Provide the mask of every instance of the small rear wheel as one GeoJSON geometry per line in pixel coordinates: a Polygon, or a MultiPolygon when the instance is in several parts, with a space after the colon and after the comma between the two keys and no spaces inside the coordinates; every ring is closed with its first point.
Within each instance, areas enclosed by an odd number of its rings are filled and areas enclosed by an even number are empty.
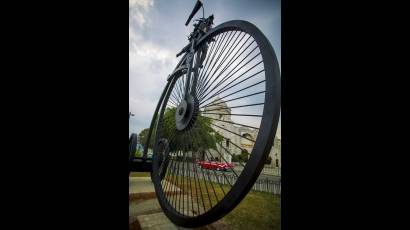
{"type": "Polygon", "coordinates": [[[138,137],[137,134],[133,133],[132,133],[129,140],[129,175],[131,171],[131,163],[135,153],[137,149],[137,141],[138,137]]]}

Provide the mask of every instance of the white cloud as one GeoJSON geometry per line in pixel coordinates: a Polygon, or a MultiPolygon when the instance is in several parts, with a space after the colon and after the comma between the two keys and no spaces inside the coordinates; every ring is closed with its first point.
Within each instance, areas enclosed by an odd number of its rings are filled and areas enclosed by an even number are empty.
{"type": "Polygon", "coordinates": [[[139,11],[137,11],[132,17],[132,19],[136,21],[140,27],[143,27],[146,22],[144,15],[139,11]]]}
{"type": "Polygon", "coordinates": [[[154,1],[152,0],[129,0],[129,7],[132,7],[139,6],[147,10],[148,8],[153,6],[154,1]]]}
{"type": "Polygon", "coordinates": [[[130,58],[130,68],[134,68],[136,64],[137,65],[142,61],[158,61],[164,64],[171,62],[175,60],[175,56],[174,52],[166,48],[154,43],[147,41],[141,40],[137,43],[138,42],[131,42],[130,53],[129,52],[130,58]]]}
{"type": "MultiPolygon", "coordinates": [[[[179,5],[186,5],[185,0],[177,1],[171,5],[161,4],[165,2],[154,2],[154,0],[129,0],[129,99],[130,111],[136,115],[130,118],[130,131],[137,132],[149,126],[154,111],[160,96],[165,85],[167,76],[174,68],[178,60],[174,55],[187,43],[185,35],[189,34],[192,28],[183,26],[183,23],[186,18],[188,9],[182,8],[179,5]]],[[[220,4],[224,5],[218,1],[208,5],[217,16],[215,21],[216,25],[223,21],[239,18],[251,21],[265,28],[259,28],[263,31],[267,31],[266,26],[273,27],[269,17],[257,20],[253,18],[242,18],[243,12],[239,11],[231,14],[221,10],[224,7],[211,7],[211,5],[220,4]]],[[[280,137],[280,124],[277,131],[280,137]]],[[[239,75],[243,70],[240,70],[235,76],[239,75]]],[[[238,59],[232,66],[237,65],[238,59]]]]}
{"type": "Polygon", "coordinates": [[[150,11],[154,4],[154,0],[130,0],[129,3],[129,11],[130,28],[132,24],[138,25],[140,28],[144,28],[147,22],[146,13],[150,11]]]}
{"type": "Polygon", "coordinates": [[[141,40],[142,38],[142,36],[138,33],[130,26],[129,29],[129,41],[131,45],[131,42],[135,42],[141,40]]]}
{"type": "Polygon", "coordinates": [[[174,51],[166,47],[147,38],[145,32],[151,29],[149,24],[150,18],[150,11],[154,3],[152,0],[130,0],[129,5],[130,10],[129,15],[130,22],[129,23],[129,101],[130,111],[136,115],[132,118],[136,120],[135,125],[140,125],[143,127],[129,127],[134,132],[138,132],[142,129],[148,127],[161,93],[166,83],[166,79],[168,75],[173,69],[177,62],[174,51]]]}

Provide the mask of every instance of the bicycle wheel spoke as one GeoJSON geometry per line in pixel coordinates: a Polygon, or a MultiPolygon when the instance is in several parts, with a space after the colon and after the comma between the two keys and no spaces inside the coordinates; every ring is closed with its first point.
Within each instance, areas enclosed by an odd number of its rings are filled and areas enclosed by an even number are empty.
{"type": "MultiPolygon", "coordinates": [[[[234,70],[250,55],[255,51],[257,47],[256,47],[250,51],[236,66],[229,71],[223,79],[224,79],[234,70]]],[[[205,89],[201,91],[200,97],[202,97],[202,96],[213,84],[214,83],[218,81],[216,81],[227,68],[224,68],[222,73],[220,73],[210,85],[205,89]]],[[[234,74],[242,68],[256,57],[260,54],[258,52],[258,54],[254,56],[251,60],[246,63],[240,68],[237,69],[234,73],[234,74]]],[[[229,66],[234,63],[234,60],[229,66]]],[[[221,81],[223,81],[222,79],[221,81]]]]}
{"type": "MultiPolygon", "coordinates": [[[[221,56],[224,52],[227,47],[228,47],[229,41],[231,38],[232,33],[230,33],[230,34],[225,43],[225,44],[219,53],[219,54],[212,67],[208,75],[212,76],[219,68],[221,64],[225,61],[224,58],[222,60],[218,65],[216,69],[215,70],[213,69],[218,62],[221,56]],[[213,74],[211,74],[212,72],[213,70],[213,74]]],[[[236,30],[234,34],[233,37],[236,33],[236,30]]]]}
{"type": "Polygon", "coordinates": [[[171,155],[172,155],[171,159],[172,163],[172,171],[170,171],[170,174],[168,182],[168,203],[172,205],[173,196],[174,192],[174,184],[176,168],[176,161],[174,159],[174,155],[178,153],[176,152],[172,152],[171,155]]]}
{"type": "MultiPolygon", "coordinates": [[[[239,37],[239,34],[232,43],[229,49],[228,50],[225,54],[225,55],[222,59],[217,68],[214,72],[214,75],[225,62],[232,53],[232,50],[234,50],[238,44],[239,44],[241,40],[237,41],[239,42],[237,44],[236,41],[239,37]]],[[[235,31],[235,35],[236,33],[238,31],[235,31]]],[[[223,71],[225,68],[224,66],[223,71]]],[[[244,37],[243,35],[242,39],[244,37]]]]}
{"type": "Polygon", "coordinates": [[[216,49],[215,49],[211,59],[210,60],[209,65],[207,65],[205,70],[202,72],[204,73],[203,76],[207,76],[206,75],[210,69],[209,68],[213,62],[218,52],[220,47],[224,41],[227,34],[228,33],[224,33],[224,34],[220,36],[216,39],[218,39],[218,44],[216,45],[216,49]]]}
{"type": "MultiPolygon", "coordinates": [[[[232,74],[224,80],[220,80],[222,81],[218,84],[220,85],[222,84],[233,76],[240,70],[245,66],[252,61],[261,54],[259,53],[258,53],[253,57],[248,61],[248,62],[244,64],[239,68],[232,74]]],[[[212,89],[208,91],[207,91],[209,87],[205,90],[203,94],[200,95],[201,101],[203,98],[203,96],[205,92],[207,92],[209,93],[216,89],[217,86],[212,89]]],[[[261,61],[246,71],[245,73],[249,71],[261,63],[263,62],[261,61]]],[[[244,73],[240,75],[241,76],[245,75],[244,74],[244,73]]],[[[242,62],[244,59],[241,61],[242,62]]],[[[235,67],[234,70],[236,67],[235,65],[235,67]]]]}
{"type": "MultiPolygon", "coordinates": [[[[204,71],[203,70],[205,69],[201,68],[199,74],[198,80],[199,84],[197,85],[197,89],[196,89],[198,93],[199,88],[202,87],[203,81],[203,75],[204,71]]],[[[208,63],[210,55],[206,55],[206,59],[204,61],[203,66],[208,66],[208,63]]],[[[211,48],[210,48],[209,52],[211,55],[215,46],[216,42],[212,42],[211,48]]],[[[216,36],[219,37],[219,36],[220,35],[216,36]]]]}
{"type": "MultiPolygon", "coordinates": [[[[222,42],[217,46],[216,51],[213,55],[213,56],[209,65],[210,66],[212,65],[211,69],[209,70],[212,71],[212,70],[215,65],[217,61],[217,59],[214,63],[213,62],[214,58],[218,52],[219,54],[220,52],[219,48],[220,46],[225,40],[227,33],[224,33],[223,38],[221,40],[222,42]],[[213,63],[213,65],[211,64],[213,63]]],[[[204,71],[204,75],[206,76],[209,76],[208,68],[209,69],[208,67],[205,73],[204,71]]],[[[206,83],[207,84],[209,80],[207,77],[205,81],[206,83]]],[[[198,89],[201,90],[201,89],[202,88],[198,89]]]]}
{"type": "MultiPolygon", "coordinates": [[[[163,163],[163,165],[162,163],[159,169],[159,172],[162,172],[164,165],[165,165],[164,162],[166,162],[167,159],[168,161],[170,156],[169,155],[165,156],[168,158],[166,159],[164,159],[163,163]]],[[[171,136],[171,139],[170,137],[169,142],[172,142],[176,136],[176,135],[175,131],[171,136]]],[[[166,146],[169,152],[169,146],[170,145],[166,146]]],[[[164,151],[165,153],[165,148],[164,151]]],[[[162,178],[161,181],[162,183],[162,178]]]]}
{"type": "MultiPolygon", "coordinates": [[[[218,77],[228,69],[236,60],[237,59],[254,43],[252,41],[237,57],[229,62],[228,62],[227,66],[225,66],[221,72],[217,77],[218,77]]],[[[241,63],[255,50],[256,50],[257,47],[256,47],[248,53],[240,62],[225,75],[226,76],[221,79],[224,79],[241,63]]],[[[204,94],[206,90],[202,90],[200,93],[200,95],[202,95],[204,94]]]]}
{"type": "Polygon", "coordinates": [[[182,168],[181,185],[181,192],[182,198],[179,199],[182,199],[182,213],[183,215],[185,210],[184,208],[185,204],[184,200],[185,186],[184,187],[185,183],[184,184],[185,180],[185,164],[186,152],[184,151],[182,164],[182,168]]]}
{"type": "Polygon", "coordinates": [[[199,199],[198,193],[197,182],[195,170],[196,165],[194,162],[192,165],[192,170],[194,178],[195,188],[195,192],[196,196],[195,194],[197,201],[197,214],[200,215],[199,199]]]}
{"type": "Polygon", "coordinates": [[[174,179],[175,177],[176,163],[174,159],[172,157],[171,160],[171,168],[173,168],[167,172],[168,174],[167,186],[165,191],[167,191],[165,195],[169,203],[171,204],[171,197],[173,192],[173,188],[176,186],[173,186],[174,179]],[[172,173],[171,171],[172,170],[172,173]],[[170,174],[172,175],[169,175],[170,174]]]}
{"type": "Polygon", "coordinates": [[[215,199],[216,197],[217,202],[219,202],[219,199],[217,195],[214,187],[210,177],[208,169],[207,171],[206,169],[207,173],[208,179],[212,187],[212,189],[214,193],[215,199]]]}
{"type": "Polygon", "coordinates": [[[259,130],[259,128],[252,126],[242,124],[229,121],[226,121],[210,117],[209,117],[210,119],[218,121],[232,124],[241,126],[250,128],[259,130]]]}
{"type": "Polygon", "coordinates": [[[197,167],[194,167],[197,180],[198,180],[198,184],[200,189],[200,193],[202,202],[202,205],[204,213],[206,212],[205,205],[205,203],[203,195],[202,187],[199,179],[197,167]]]}
{"type": "Polygon", "coordinates": [[[247,116],[258,117],[262,117],[262,115],[254,114],[240,114],[224,113],[214,113],[202,112],[202,114],[208,114],[223,115],[238,116],[247,116]]]}
{"type": "MultiPolygon", "coordinates": [[[[204,103],[207,101],[208,101],[214,97],[219,94],[223,91],[227,91],[232,88],[256,76],[258,76],[258,74],[264,72],[264,70],[262,70],[240,81],[233,85],[229,86],[231,84],[241,77],[243,74],[234,79],[231,83],[226,85],[207,99],[205,101],[205,99],[213,90],[203,97],[202,103],[204,103]],[[230,86],[227,88],[225,87],[230,86]]],[[[232,93],[222,97],[219,99],[222,99],[235,94],[242,91],[265,82],[266,81],[265,79],[261,81],[254,84],[241,89],[242,90],[238,90],[232,93]]]]}
{"type": "Polygon", "coordinates": [[[212,123],[210,124],[224,130],[236,135],[241,137],[242,138],[246,139],[252,142],[256,142],[254,140],[244,137],[239,134],[236,133],[224,128],[219,126],[212,123]]]}
{"type": "MultiPolygon", "coordinates": [[[[207,62],[204,68],[201,72],[200,78],[201,78],[203,82],[203,77],[205,76],[209,69],[209,67],[213,61],[217,53],[216,49],[217,51],[218,50],[222,40],[223,40],[226,34],[221,35],[223,36],[219,36],[215,39],[217,39],[217,42],[215,41],[217,44],[215,50],[214,50],[212,50],[216,52],[214,52],[206,55],[211,58],[207,59],[210,61],[208,65],[208,62],[207,62]]],[[[200,86],[199,91],[201,88],[200,86]]]]}
{"type": "MultiPolygon", "coordinates": [[[[210,195],[208,188],[207,180],[205,179],[204,180],[205,185],[207,196],[208,194],[208,199],[211,209],[213,206],[210,195]]],[[[205,177],[203,169],[201,167],[202,177],[202,178],[206,178],[205,177]]],[[[192,134],[191,130],[189,133],[192,135],[192,134]]]]}
{"type": "MultiPolygon", "coordinates": [[[[187,166],[188,177],[189,185],[189,195],[191,199],[191,209],[193,213],[194,209],[193,204],[194,203],[193,198],[192,189],[192,185],[191,180],[192,182],[191,175],[191,170],[189,170],[188,164],[190,164],[190,162],[186,162],[188,163],[187,166]]],[[[192,160],[192,155],[191,158],[192,160]]],[[[189,215],[189,212],[188,213],[189,215]]]]}
{"type": "MultiPolygon", "coordinates": [[[[231,101],[242,99],[248,97],[254,96],[260,94],[267,92],[265,91],[261,91],[256,93],[246,95],[244,96],[239,97],[231,99],[216,103],[211,102],[211,103],[205,105],[200,107],[201,108],[203,108],[216,105],[224,103],[231,101]]],[[[216,102],[215,100],[214,102],[216,102]]]]}
{"type": "MultiPolygon", "coordinates": [[[[213,109],[208,109],[204,110],[204,112],[215,111],[215,110],[228,109],[236,108],[249,107],[253,106],[264,105],[264,103],[255,103],[253,104],[244,105],[238,106],[222,107],[218,107],[213,109]]],[[[233,124],[235,124],[234,122],[233,124]]]]}
{"type": "MultiPolygon", "coordinates": [[[[227,67],[224,67],[224,68],[222,72],[224,72],[230,65],[230,63],[232,63],[237,59],[235,58],[234,58],[238,53],[241,49],[242,47],[241,48],[237,50],[237,51],[234,55],[231,61],[228,62],[227,67]]],[[[250,36],[248,38],[243,44],[247,44],[245,43],[249,40],[250,36]]],[[[242,52],[237,56],[239,57],[242,53],[242,52]]],[[[202,92],[202,88],[200,92],[201,94],[202,92]]],[[[208,73],[207,78],[209,75],[208,73]]],[[[245,50],[247,49],[246,47],[245,50]]]]}
{"type": "MultiPolygon", "coordinates": [[[[222,174],[230,186],[231,188],[232,186],[232,185],[229,180],[226,176],[224,172],[222,172],[222,174]]],[[[212,155],[209,151],[209,150],[206,151],[209,153],[212,157],[212,155]]],[[[208,160],[209,162],[209,158],[206,154],[208,160]]],[[[220,156],[222,157],[221,153],[220,156]]],[[[222,184],[221,187],[222,189],[222,184]]]]}
{"type": "MultiPolygon", "coordinates": [[[[244,150],[246,150],[240,147],[236,144],[232,142],[231,144],[238,148],[242,151],[244,150]]],[[[240,162],[238,163],[243,167],[245,167],[245,165],[240,162]]],[[[228,154],[232,156],[234,155],[229,152],[228,153],[228,154]]],[[[226,140],[229,140],[225,137],[222,137],[226,140]]]]}
{"type": "Polygon", "coordinates": [[[169,103],[170,101],[172,105],[176,106],[179,104],[174,100],[176,100],[173,96],[172,94],[171,97],[169,100],[169,103]]]}
{"type": "MultiPolygon", "coordinates": [[[[178,155],[176,160],[177,162],[177,166],[176,181],[175,181],[176,183],[175,188],[177,192],[175,195],[174,200],[175,203],[174,206],[177,210],[177,203],[178,205],[178,212],[180,209],[180,205],[178,195],[180,194],[181,188],[180,190],[179,187],[179,181],[180,177],[179,179],[180,169],[180,163],[178,159],[179,155],[178,155]],[[177,190],[179,189],[179,191],[177,190]]],[[[183,151],[179,151],[180,154],[183,151]]]]}
{"type": "Polygon", "coordinates": [[[176,93],[177,94],[178,94],[179,100],[180,102],[183,98],[183,89],[182,91],[183,87],[182,89],[183,85],[183,82],[181,78],[179,78],[177,82],[177,86],[175,91],[176,93]]]}
{"type": "MultiPolygon", "coordinates": [[[[216,148],[217,149],[213,149],[220,155],[221,159],[222,159],[226,162],[224,163],[229,163],[223,156],[223,154],[216,148]]],[[[234,155],[232,154],[231,154],[228,150],[219,143],[218,144],[226,151],[228,151],[228,152],[232,157],[234,155]]],[[[233,169],[233,171],[236,177],[239,177],[235,172],[233,169]]],[[[210,150],[206,150],[210,153],[211,157],[213,155],[208,151],[210,150]]],[[[224,173],[223,171],[222,173],[224,173]]]]}

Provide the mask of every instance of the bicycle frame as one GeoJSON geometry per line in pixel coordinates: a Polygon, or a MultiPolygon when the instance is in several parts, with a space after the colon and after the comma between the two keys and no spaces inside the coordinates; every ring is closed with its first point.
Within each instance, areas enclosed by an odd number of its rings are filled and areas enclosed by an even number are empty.
{"type": "MultiPolygon", "coordinates": [[[[164,97],[170,86],[172,82],[176,76],[183,76],[183,73],[187,73],[186,79],[187,77],[186,85],[184,91],[184,99],[186,99],[190,91],[193,95],[192,96],[196,97],[196,90],[198,74],[199,67],[201,63],[197,61],[193,67],[194,56],[196,51],[196,60],[201,60],[200,59],[203,51],[201,50],[198,51],[198,44],[201,44],[201,41],[210,34],[213,22],[214,17],[215,16],[211,15],[207,18],[202,18],[198,19],[198,24],[194,24],[194,31],[190,35],[189,39],[190,43],[183,48],[176,56],[177,57],[184,54],[174,70],[167,78],[167,83],[162,93],[158,104],[155,110],[150,126],[147,141],[144,147],[143,156],[142,158],[144,163],[145,163],[147,159],[148,147],[151,140],[152,135],[152,131],[154,127],[158,112],[162,104],[164,97]],[[192,81],[192,85],[190,86],[192,72],[194,72],[192,81]]],[[[201,1],[197,1],[197,3],[194,9],[188,19],[185,25],[188,25],[193,16],[199,9],[202,5],[201,1]]],[[[204,55],[206,58],[206,51],[204,55]]]]}
{"type": "MultiPolygon", "coordinates": [[[[194,70],[193,83],[191,89],[195,89],[196,87],[198,75],[198,69],[199,63],[198,61],[193,69],[193,57],[195,54],[197,41],[199,41],[203,36],[191,39],[191,42],[185,47],[191,47],[187,53],[186,52],[179,62],[173,72],[169,75],[167,79],[167,83],[162,93],[158,104],[156,108],[151,122],[147,140],[147,142],[144,147],[143,157],[144,161],[147,159],[148,145],[150,142],[152,134],[158,111],[162,104],[163,99],[171,83],[176,76],[184,76],[180,73],[187,73],[187,82],[185,90],[185,99],[188,94],[189,88],[189,84],[191,76],[192,69],[194,70]]],[[[197,52],[197,60],[199,60],[200,52],[197,52]]],[[[192,91],[196,94],[196,90],[190,90],[192,91]]]]}
{"type": "Polygon", "coordinates": [[[185,54],[173,72],[167,79],[170,80],[180,71],[186,71],[187,75],[187,83],[184,92],[184,97],[186,100],[189,91],[194,94],[197,92],[194,90],[196,87],[199,67],[202,63],[202,61],[197,61],[193,68],[193,62],[195,53],[196,51],[196,61],[201,59],[201,55],[206,56],[206,51],[198,50],[197,44],[201,39],[207,35],[213,23],[213,14],[207,18],[200,18],[198,24],[194,24],[195,29],[194,30],[189,37],[190,43],[187,45],[176,55],[177,57],[184,53],[185,54]],[[192,80],[192,86],[189,85],[191,78],[191,73],[194,72],[194,76],[192,80]]]}

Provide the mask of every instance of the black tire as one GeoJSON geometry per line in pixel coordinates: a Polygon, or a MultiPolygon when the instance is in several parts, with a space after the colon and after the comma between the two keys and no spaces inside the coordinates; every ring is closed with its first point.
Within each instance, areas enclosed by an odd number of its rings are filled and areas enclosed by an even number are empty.
{"type": "Polygon", "coordinates": [[[158,148],[157,151],[159,163],[161,166],[158,173],[159,173],[161,181],[165,176],[166,170],[168,167],[170,159],[169,156],[169,147],[167,141],[167,139],[161,139],[159,142],[160,147],[158,151],[158,148]]]}
{"type": "Polygon", "coordinates": [[[134,153],[136,152],[138,140],[138,135],[134,133],[132,133],[129,140],[129,174],[131,171],[131,163],[133,156],[134,153]]]}
{"type": "MultiPolygon", "coordinates": [[[[155,143],[164,138],[168,139],[170,163],[166,167],[166,174],[163,179],[159,174],[161,163],[157,145],[154,146],[153,165],[153,181],[160,205],[169,219],[177,225],[185,227],[197,227],[211,223],[221,218],[235,208],[249,191],[258,177],[271,150],[279,119],[281,98],[279,66],[273,49],[269,42],[259,29],[249,22],[236,20],[223,23],[210,31],[198,42],[197,51],[202,45],[210,43],[207,56],[200,71],[198,79],[199,84],[192,93],[198,101],[199,105],[197,118],[183,130],[177,130],[172,115],[178,112],[176,108],[180,103],[177,95],[185,78],[185,73],[174,77],[165,95],[159,114],[155,143]],[[217,179],[211,183],[210,174],[214,173],[216,178],[215,170],[204,170],[194,162],[201,151],[195,149],[204,149],[207,161],[211,158],[207,155],[219,154],[221,160],[228,161],[224,158],[235,153],[230,151],[234,144],[241,152],[246,149],[230,141],[229,136],[222,126],[218,126],[217,118],[210,113],[216,104],[224,104],[228,107],[221,108],[231,113],[215,113],[220,117],[219,122],[226,122],[232,125],[241,125],[255,133],[255,139],[247,138],[237,131],[236,136],[239,134],[241,141],[245,139],[253,142],[250,157],[239,176],[233,169],[231,175],[227,176],[225,171],[218,172],[226,178],[236,176],[234,183],[229,187],[217,179]],[[261,93],[235,99],[226,99],[220,103],[218,97],[246,81],[241,80],[237,83],[233,81],[226,83],[233,75],[225,72],[230,68],[235,73],[245,69],[245,65],[231,67],[236,62],[234,51],[242,55],[253,43],[256,47],[249,54],[258,49],[261,61],[253,67],[263,64],[263,69],[256,74],[245,78],[249,80],[252,76],[263,77],[263,82],[243,87],[241,93],[255,86],[263,87],[263,96],[260,97],[263,103],[256,103],[248,105],[228,106],[229,101],[240,100],[244,103],[251,97],[259,98],[261,93]],[[251,117],[260,117],[260,121],[256,128],[251,118],[246,124],[225,120],[225,115],[251,117]],[[232,109],[263,105],[262,114],[258,115],[241,113],[237,114],[232,113],[232,109]],[[233,39],[237,40],[249,37],[244,43],[230,43],[233,39]],[[219,196],[214,187],[219,185],[224,194],[219,196]],[[226,149],[218,140],[226,140],[226,149]],[[225,67],[217,72],[223,63],[227,63],[225,67]],[[208,146],[209,137],[215,141],[208,146]],[[206,186],[206,192],[200,188],[206,186]],[[230,188],[226,193],[223,188],[230,188]],[[215,195],[212,199],[212,189],[215,195]],[[202,172],[201,179],[198,171],[202,172]],[[223,73],[228,74],[221,78],[223,73]],[[241,52],[242,47],[247,47],[241,52]],[[208,203],[204,202],[209,197],[208,203]],[[216,65],[217,69],[212,71],[216,65]],[[224,151],[223,155],[219,150],[224,151]],[[237,48],[238,44],[242,46],[237,48]]],[[[250,74],[252,69],[244,71],[236,80],[250,74]]],[[[239,93],[234,90],[234,94],[225,94],[225,98],[233,95],[239,93]]],[[[255,60],[247,61],[248,55],[243,59],[248,64],[255,60]]],[[[218,106],[216,111],[222,111],[218,106]]]]}

